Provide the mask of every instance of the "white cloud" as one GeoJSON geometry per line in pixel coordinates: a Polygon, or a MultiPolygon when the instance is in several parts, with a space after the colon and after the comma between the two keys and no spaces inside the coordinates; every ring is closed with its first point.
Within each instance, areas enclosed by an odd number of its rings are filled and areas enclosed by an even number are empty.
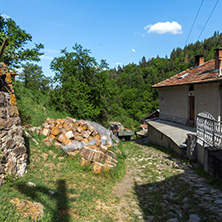
{"type": "Polygon", "coordinates": [[[54,57],[50,56],[47,56],[43,55],[39,57],[42,59],[49,60],[53,60],[54,57]]]}
{"type": "Polygon", "coordinates": [[[15,72],[16,74],[20,74],[23,70],[23,68],[15,68],[15,72]]]}
{"type": "Polygon", "coordinates": [[[148,25],[145,27],[144,28],[145,30],[148,29],[148,33],[166,34],[181,34],[182,32],[182,27],[178,22],[172,21],[174,22],[159,22],[153,25],[148,25]]]}
{"type": "Polygon", "coordinates": [[[1,17],[3,17],[5,19],[9,19],[11,17],[5,14],[2,14],[1,17]]]}
{"type": "Polygon", "coordinates": [[[132,49],[132,52],[135,53],[137,51],[134,49],[132,49]]]}
{"type": "Polygon", "coordinates": [[[55,49],[44,49],[43,51],[46,53],[60,53],[60,51],[55,49]]]}
{"type": "Polygon", "coordinates": [[[124,64],[120,62],[116,62],[115,64],[114,62],[114,65],[121,66],[124,64]]]}
{"type": "Polygon", "coordinates": [[[147,35],[143,33],[138,32],[140,33],[134,33],[134,35],[141,37],[145,37],[147,35]]]}

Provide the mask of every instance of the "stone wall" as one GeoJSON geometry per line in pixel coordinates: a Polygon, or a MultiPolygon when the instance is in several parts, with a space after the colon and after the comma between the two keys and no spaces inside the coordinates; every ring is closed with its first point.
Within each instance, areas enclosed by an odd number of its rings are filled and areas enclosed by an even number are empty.
{"type": "Polygon", "coordinates": [[[185,125],[187,124],[187,119],[174,116],[163,114],[161,112],[159,117],[160,119],[169,121],[182,124],[185,125]]]}
{"type": "Polygon", "coordinates": [[[7,174],[14,176],[23,176],[26,172],[26,163],[27,157],[25,144],[24,139],[22,136],[23,130],[21,126],[21,123],[17,107],[17,103],[15,97],[13,88],[11,83],[11,79],[14,74],[8,71],[7,67],[4,63],[0,63],[0,187],[4,180],[7,174]]]}

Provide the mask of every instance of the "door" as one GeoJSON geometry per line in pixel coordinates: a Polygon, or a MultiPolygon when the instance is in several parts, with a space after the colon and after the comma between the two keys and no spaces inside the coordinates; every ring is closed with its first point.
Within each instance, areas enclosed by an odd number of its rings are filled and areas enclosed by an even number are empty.
{"type": "Polygon", "coordinates": [[[193,96],[189,96],[189,120],[195,121],[194,120],[195,116],[195,97],[193,96]]]}

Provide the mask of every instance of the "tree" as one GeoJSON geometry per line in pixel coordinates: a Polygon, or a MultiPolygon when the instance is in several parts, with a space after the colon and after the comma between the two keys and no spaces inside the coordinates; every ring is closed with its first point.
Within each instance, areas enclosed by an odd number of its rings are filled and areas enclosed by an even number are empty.
{"type": "Polygon", "coordinates": [[[139,65],[142,67],[145,67],[146,65],[146,60],[145,56],[143,56],[141,61],[139,61],[139,65]]]}
{"type": "Polygon", "coordinates": [[[35,44],[35,47],[30,49],[26,49],[25,47],[28,43],[32,41],[32,36],[22,29],[10,18],[7,19],[3,18],[0,14],[0,46],[4,40],[7,35],[8,39],[8,43],[2,56],[1,61],[5,62],[7,65],[13,67],[18,68],[21,66],[21,62],[26,61],[38,61],[40,60],[39,56],[44,54],[39,51],[45,47],[41,44],[35,44]]]}
{"type": "Polygon", "coordinates": [[[103,118],[98,121],[102,121],[104,117],[103,113],[109,109],[105,106],[109,106],[111,104],[106,100],[109,100],[108,92],[109,84],[106,80],[108,79],[108,74],[104,71],[108,66],[105,60],[101,60],[100,64],[96,62],[95,58],[90,56],[90,50],[85,49],[79,44],[75,44],[72,52],[68,52],[67,49],[61,50],[61,56],[53,59],[51,63],[51,69],[55,72],[55,76],[54,80],[58,83],[57,89],[53,91],[52,96],[52,102],[57,103],[57,109],[65,109],[77,118],[89,119],[94,120],[98,120],[98,118],[103,118]]]}
{"type": "Polygon", "coordinates": [[[19,77],[19,79],[23,81],[25,87],[36,90],[41,90],[45,91],[45,90],[49,89],[50,79],[49,77],[45,77],[43,73],[42,68],[36,64],[30,63],[27,62],[26,64],[22,64],[22,67],[23,69],[19,77]]]}

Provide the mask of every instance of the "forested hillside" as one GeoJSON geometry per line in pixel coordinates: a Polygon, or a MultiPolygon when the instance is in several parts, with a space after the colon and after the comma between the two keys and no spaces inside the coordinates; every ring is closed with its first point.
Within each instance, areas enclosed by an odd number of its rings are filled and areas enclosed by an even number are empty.
{"type": "Polygon", "coordinates": [[[73,48],[73,52],[69,52],[65,49],[60,57],[54,59],[51,64],[52,71],[55,71],[55,81],[59,83],[55,89],[51,91],[52,105],[61,111],[67,111],[78,118],[89,119],[100,122],[105,125],[110,120],[119,120],[129,127],[136,127],[143,116],[145,116],[158,108],[158,90],[152,89],[152,85],[169,77],[194,65],[195,55],[204,54],[205,61],[214,58],[214,49],[219,46],[222,46],[222,34],[215,32],[213,36],[203,41],[187,45],[184,49],[178,48],[172,51],[170,57],[161,58],[159,57],[150,59],[142,58],[139,64],[129,64],[125,66],[109,70],[105,61],[98,64],[95,59],[90,55],[90,51],[85,49],[80,45],[76,44],[73,48]]]}
{"type": "Polygon", "coordinates": [[[35,48],[27,49],[27,44],[32,40],[32,36],[22,29],[11,19],[5,19],[0,16],[0,45],[8,35],[9,39],[4,55],[1,60],[7,64],[12,69],[16,67],[22,67],[19,79],[14,82],[14,87],[23,124],[39,125],[44,121],[46,117],[54,118],[63,117],[69,115],[77,119],[86,119],[98,122],[107,127],[109,121],[117,120],[123,123],[127,127],[134,128],[138,127],[142,117],[147,115],[158,108],[158,89],[152,89],[152,85],[194,65],[195,55],[203,54],[206,61],[214,58],[214,49],[222,45],[222,34],[215,32],[213,36],[203,41],[187,45],[184,49],[179,48],[173,49],[169,57],[162,58],[158,57],[149,59],[144,56],[138,64],[134,63],[112,69],[109,69],[105,60],[97,62],[95,58],[91,56],[91,52],[79,44],[75,44],[70,52],[66,49],[62,49],[60,56],[53,59],[51,63],[51,69],[55,74],[53,79],[46,77],[38,65],[31,63],[39,60],[39,56],[43,54],[40,50],[45,47],[41,44],[35,44],[35,48]]]}
{"type": "Polygon", "coordinates": [[[150,88],[152,85],[157,83],[174,75],[179,72],[184,70],[190,67],[194,66],[195,56],[200,54],[204,55],[205,61],[209,60],[214,58],[214,49],[222,45],[222,34],[217,33],[215,32],[213,36],[201,42],[197,42],[194,44],[190,44],[183,48],[184,49],[179,48],[173,49],[169,57],[162,58],[158,57],[156,58],[146,59],[144,56],[138,64],[129,64],[123,67],[119,67],[116,69],[111,69],[109,72],[109,78],[116,88],[117,95],[116,100],[120,107],[124,109],[129,117],[139,122],[142,117],[147,115],[153,111],[158,108],[158,90],[150,88]]]}

